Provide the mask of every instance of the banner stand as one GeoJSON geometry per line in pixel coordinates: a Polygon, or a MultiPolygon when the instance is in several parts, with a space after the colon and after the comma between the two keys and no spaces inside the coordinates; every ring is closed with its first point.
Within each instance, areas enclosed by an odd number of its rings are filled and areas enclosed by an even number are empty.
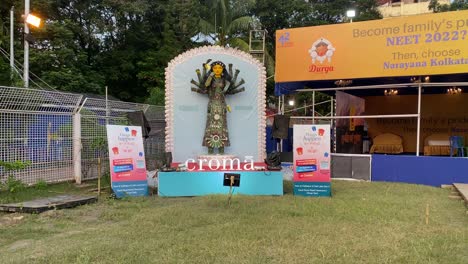
{"type": "Polygon", "coordinates": [[[312,196],[317,197],[324,196],[328,197],[331,196],[330,157],[330,125],[294,125],[293,132],[294,130],[293,139],[294,163],[293,168],[294,174],[293,178],[294,186],[294,194],[302,196],[312,196]]]}
{"type": "Polygon", "coordinates": [[[137,126],[106,125],[109,153],[109,159],[112,189],[118,198],[129,196],[148,196],[148,186],[147,182],[145,158],[142,135],[141,127],[137,126]]]}

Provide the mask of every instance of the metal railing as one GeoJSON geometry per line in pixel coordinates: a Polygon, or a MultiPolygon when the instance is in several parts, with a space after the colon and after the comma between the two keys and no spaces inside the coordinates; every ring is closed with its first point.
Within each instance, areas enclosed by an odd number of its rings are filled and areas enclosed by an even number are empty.
{"type": "Polygon", "coordinates": [[[131,112],[141,111],[145,114],[151,127],[151,131],[148,138],[144,140],[148,169],[154,169],[164,150],[164,107],[110,100],[87,98],[79,94],[0,86],[0,161],[9,162],[21,161],[29,163],[26,168],[18,171],[7,171],[0,165],[0,182],[5,182],[10,175],[26,184],[34,184],[41,180],[49,183],[72,180],[79,182],[97,177],[97,159],[102,158],[102,168],[104,172],[110,170],[106,162],[107,152],[107,143],[106,124],[116,124],[129,125],[127,114],[131,112]]]}

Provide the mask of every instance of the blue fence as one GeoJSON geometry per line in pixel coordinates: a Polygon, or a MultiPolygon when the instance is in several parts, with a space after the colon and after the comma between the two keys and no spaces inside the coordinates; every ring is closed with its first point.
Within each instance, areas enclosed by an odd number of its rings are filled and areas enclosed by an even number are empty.
{"type": "Polygon", "coordinates": [[[468,158],[446,157],[418,156],[394,155],[372,155],[372,181],[400,182],[427,185],[439,187],[444,184],[463,183],[468,183],[468,158]]]}

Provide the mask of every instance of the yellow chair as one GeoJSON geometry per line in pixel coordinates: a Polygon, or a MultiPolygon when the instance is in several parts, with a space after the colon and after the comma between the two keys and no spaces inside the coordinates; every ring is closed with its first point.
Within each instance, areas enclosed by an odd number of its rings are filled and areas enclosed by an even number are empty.
{"type": "Polygon", "coordinates": [[[385,133],[375,137],[373,140],[373,144],[370,150],[370,153],[395,154],[398,154],[403,153],[403,144],[402,139],[400,136],[390,133],[385,133]]]}
{"type": "Polygon", "coordinates": [[[447,134],[433,134],[425,138],[424,145],[424,155],[427,156],[449,156],[450,154],[450,136],[447,134]]]}

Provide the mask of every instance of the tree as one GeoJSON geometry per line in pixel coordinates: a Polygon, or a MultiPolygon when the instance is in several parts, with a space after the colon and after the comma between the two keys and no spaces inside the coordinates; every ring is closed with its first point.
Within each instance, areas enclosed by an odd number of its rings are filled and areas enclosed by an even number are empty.
{"type": "MultiPolygon", "coordinates": [[[[295,96],[295,100],[297,103],[297,107],[301,107],[302,102],[305,105],[309,106],[306,111],[302,110],[308,114],[306,115],[312,115],[312,108],[311,106],[313,102],[312,93],[300,92],[302,93],[297,93],[295,96]]],[[[319,105],[315,106],[315,110],[316,114],[323,116],[325,116],[330,113],[331,109],[331,103],[324,103],[319,105]]],[[[320,92],[315,92],[315,104],[316,104],[331,100],[330,95],[320,92]]]]}
{"type": "Polygon", "coordinates": [[[449,4],[440,4],[438,0],[431,0],[429,4],[429,10],[431,10],[435,13],[451,11],[464,10],[468,9],[468,1],[464,0],[455,0],[453,1],[449,4]]]}
{"type": "MultiPolygon", "coordinates": [[[[257,0],[254,7],[251,12],[251,15],[255,17],[259,22],[262,29],[266,30],[266,53],[267,51],[266,61],[268,76],[274,75],[275,56],[276,30],[286,28],[297,27],[309,25],[312,25],[312,9],[310,4],[303,0],[257,0]]],[[[275,83],[273,78],[267,79],[267,95],[273,95],[275,83]]]]}
{"type": "MultiPolygon", "coordinates": [[[[88,29],[92,28],[92,23],[84,24],[85,12],[82,10],[88,10],[88,12],[94,12],[94,2],[90,1],[66,1],[36,0],[31,7],[31,12],[37,15],[43,19],[42,27],[38,29],[31,27],[31,34],[35,37],[36,41],[30,44],[30,71],[38,75],[47,81],[51,85],[62,90],[82,92],[83,91],[91,91],[96,92],[101,88],[102,78],[93,68],[93,58],[98,51],[95,46],[90,43],[98,43],[95,37],[91,39],[85,37],[93,34],[86,34],[84,29],[88,29]],[[80,25],[88,25],[82,29],[80,25]],[[86,7],[87,3],[92,7],[86,7]]],[[[20,61],[23,54],[22,41],[22,37],[23,25],[21,16],[24,11],[23,1],[17,0],[9,2],[15,6],[15,51],[16,58],[20,61]]],[[[34,80],[34,75],[30,73],[30,77],[34,80]]],[[[31,86],[34,87],[35,83],[31,81],[31,86]]]]}
{"type": "Polygon", "coordinates": [[[128,1],[112,0],[103,1],[101,15],[104,19],[103,30],[103,35],[101,38],[101,52],[97,57],[97,65],[105,79],[105,83],[109,88],[109,93],[118,98],[127,101],[131,101],[142,102],[146,99],[147,93],[146,89],[141,85],[137,76],[139,72],[138,66],[138,62],[143,60],[145,52],[149,49],[155,48],[153,37],[154,33],[150,32],[150,27],[146,21],[149,12],[158,12],[158,10],[152,10],[149,1],[145,0],[128,1]]]}
{"type": "Polygon", "coordinates": [[[157,32],[154,40],[156,48],[150,49],[145,52],[144,57],[138,64],[139,72],[137,76],[141,84],[150,93],[145,102],[152,104],[160,105],[164,104],[165,86],[165,69],[170,61],[179,54],[194,47],[194,43],[191,39],[198,31],[198,15],[199,6],[198,1],[172,0],[164,2],[164,5],[159,6],[159,13],[153,13],[147,18],[150,25],[155,25],[151,32],[157,32]],[[156,23],[160,19],[162,20],[156,23]]]}
{"type": "MultiPolygon", "coordinates": [[[[248,52],[249,29],[267,29],[266,50],[266,63],[268,76],[274,75],[274,56],[275,34],[276,29],[345,22],[344,13],[350,7],[354,7],[359,11],[355,20],[378,18],[375,1],[369,0],[346,1],[298,0],[137,0],[130,1],[116,0],[34,0],[31,6],[31,11],[44,19],[44,27],[30,30],[37,41],[30,47],[30,70],[55,88],[61,90],[85,93],[102,93],[107,85],[111,94],[120,99],[141,102],[162,102],[164,91],[164,72],[168,62],[177,55],[198,45],[215,43],[224,46],[236,47],[248,52]],[[202,42],[194,42],[194,36],[205,36],[202,42]]],[[[16,58],[22,62],[22,35],[23,27],[21,17],[25,3],[21,0],[2,0],[0,7],[0,47],[8,51],[8,39],[9,11],[11,6],[15,5],[15,42],[16,58]]],[[[8,59],[4,57],[0,59],[0,85],[13,85],[9,77],[8,59]]],[[[272,94],[275,80],[271,77],[268,82],[268,92],[272,94]]]]}
{"type": "Polygon", "coordinates": [[[5,85],[9,86],[11,84],[10,81],[10,67],[8,62],[0,55],[0,85],[5,85]]]}
{"type": "MultiPolygon", "coordinates": [[[[9,62],[5,56],[3,56],[3,53],[0,53],[0,84],[6,85],[10,85],[11,84],[10,75],[10,69],[9,62]]],[[[5,23],[1,20],[0,21],[0,47],[1,49],[4,43],[8,43],[8,36],[9,34],[6,27],[5,23]]]]}
{"type": "Polygon", "coordinates": [[[251,8],[253,7],[254,1],[250,0],[208,0],[203,2],[204,4],[202,8],[201,16],[199,22],[199,29],[203,36],[210,38],[216,44],[222,46],[229,46],[236,47],[247,52],[250,49],[246,40],[248,36],[248,30],[254,27],[254,19],[249,13],[251,8]]]}
{"type": "MultiPolygon", "coordinates": [[[[12,86],[17,85],[22,85],[22,81],[20,77],[17,73],[13,74],[13,79],[11,79],[10,70],[9,54],[10,52],[10,10],[13,5],[18,4],[15,9],[14,16],[15,21],[20,15],[18,8],[21,8],[21,4],[14,0],[4,0],[0,6],[0,49],[2,49],[0,55],[0,85],[12,86]]],[[[16,38],[14,42],[14,48],[18,55],[22,56],[22,48],[20,49],[22,43],[16,39],[21,35],[18,26],[19,25],[15,25],[13,34],[16,38]]]]}
{"type": "Polygon", "coordinates": [[[378,9],[378,1],[374,0],[357,0],[359,1],[355,1],[355,5],[354,7],[357,11],[357,15],[355,19],[353,20],[358,21],[365,21],[369,20],[382,19],[383,17],[379,10],[378,9]]]}

